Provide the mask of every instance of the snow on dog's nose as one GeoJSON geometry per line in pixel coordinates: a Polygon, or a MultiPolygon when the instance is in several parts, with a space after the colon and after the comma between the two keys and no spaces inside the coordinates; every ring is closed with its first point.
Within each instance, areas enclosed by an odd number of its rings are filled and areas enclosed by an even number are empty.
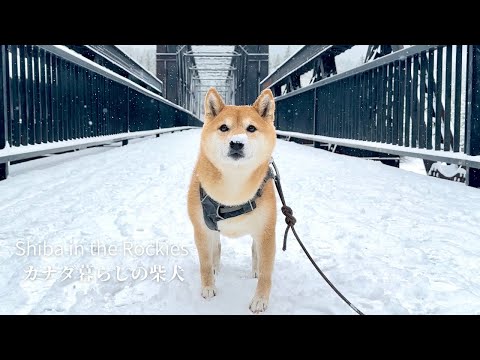
{"type": "Polygon", "coordinates": [[[246,134],[235,134],[237,135],[233,135],[230,139],[230,143],[239,143],[243,145],[247,144],[248,138],[246,134]]]}

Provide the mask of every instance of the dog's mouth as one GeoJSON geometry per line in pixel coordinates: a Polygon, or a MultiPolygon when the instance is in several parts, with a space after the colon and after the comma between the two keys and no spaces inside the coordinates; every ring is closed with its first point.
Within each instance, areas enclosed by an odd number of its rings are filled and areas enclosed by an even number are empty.
{"type": "Polygon", "coordinates": [[[230,150],[228,154],[229,157],[235,160],[238,160],[245,157],[245,156],[242,150],[230,150]]]}

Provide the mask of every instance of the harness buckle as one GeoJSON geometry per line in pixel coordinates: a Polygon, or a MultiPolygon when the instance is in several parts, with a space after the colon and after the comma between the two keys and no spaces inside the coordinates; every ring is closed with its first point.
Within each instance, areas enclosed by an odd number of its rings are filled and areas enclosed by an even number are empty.
{"type": "Polygon", "coordinates": [[[225,218],[223,218],[220,214],[219,209],[220,211],[220,205],[221,207],[220,203],[217,207],[216,213],[218,218],[222,220],[225,220],[225,218]]]}

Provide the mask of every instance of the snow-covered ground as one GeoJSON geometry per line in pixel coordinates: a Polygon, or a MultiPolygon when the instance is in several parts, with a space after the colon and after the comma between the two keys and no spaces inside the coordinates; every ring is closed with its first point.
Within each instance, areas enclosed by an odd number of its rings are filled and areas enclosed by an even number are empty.
{"type": "Polygon", "coordinates": [[[423,161],[421,158],[409,157],[401,157],[400,164],[400,169],[402,169],[427,176],[427,175],[423,161]]]}
{"type": "MultiPolygon", "coordinates": [[[[218,295],[208,302],[201,297],[198,264],[192,229],[186,214],[186,194],[199,143],[199,129],[152,138],[132,141],[128,146],[95,148],[33,161],[12,166],[10,179],[0,182],[0,313],[69,314],[101,313],[126,314],[249,314],[248,306],[255,289],[256,279],[250,279],[250,239],[222,239],[222,268],[217,277],[218,295]],[[45,244],[58,253],[48,256],[33,255],[33,245],[26,254],[28,241],[32,245],[45,244]]],[[[356,306],[367,314],[480,314],[480,191],[463,185],[386,166],[376,162],[348,157],[278,140],[275,159],[281,173],[285,196],[297,219],[296,229],[314,258],[332,281],[356,306]]],[[[277,232],[277,253],[270,304],[266,314],[354,314],[317,274],[294,239],[290,236],[287,252],[280,251],[285,223],[279,209],[277,232]]]]}

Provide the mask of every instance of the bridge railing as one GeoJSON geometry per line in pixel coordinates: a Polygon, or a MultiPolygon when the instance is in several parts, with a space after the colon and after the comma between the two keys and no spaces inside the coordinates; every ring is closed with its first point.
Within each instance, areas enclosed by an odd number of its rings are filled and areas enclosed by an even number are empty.
{"type": "Polygon", "coordinates": [[[135,132],[142,136],[155,130],[162,133],[166,129],[188,126],[202,126],[201,121],[193,114],[128,79],[81,56],[77,53],[63,46],[0,45],[0,177],[6,178],[8,161],[29,157],[34,153],[39,156],[39,151],[32,152],[32,148],[39,149],[43,143],[44,153],[60,152],[67,148],[72,149],[73,144],[112,142],[135,137],[135,132]]]}
{"type": "Polygon", "coordinates": [[[385,56],[343,73],[321,80],[306,87],[276,97],[276,126],[280,134],[321,142],[399,155],[406,155],[467,166],[467,184],[480,188],[480,90],[480,47],[475,45],[464,46],[440,45],[417,45],[385,56]]]}

